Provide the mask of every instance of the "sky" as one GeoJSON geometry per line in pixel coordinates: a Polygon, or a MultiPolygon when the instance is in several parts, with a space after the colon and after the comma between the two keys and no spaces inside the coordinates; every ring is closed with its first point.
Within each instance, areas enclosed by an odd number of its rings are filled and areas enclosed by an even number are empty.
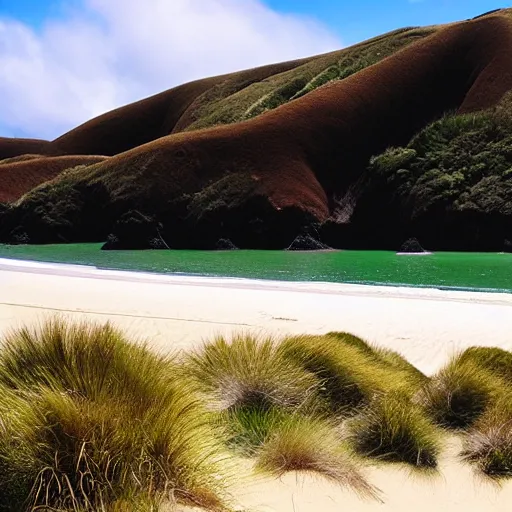
{"type": "Polygon", "coordinates": [[[325,52],[344,47],[400,27],[429,25],[466,19],[500,7],[509,7],[502,0],[153,0],[0,0],[0,136],[52,139],[87,120],[109,110],[194,79],[325,52]]]}

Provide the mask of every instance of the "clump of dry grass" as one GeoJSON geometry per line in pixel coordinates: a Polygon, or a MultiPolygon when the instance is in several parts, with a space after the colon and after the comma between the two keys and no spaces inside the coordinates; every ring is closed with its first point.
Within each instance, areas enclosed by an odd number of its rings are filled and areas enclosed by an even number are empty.
{"type": "Polygon", "coordinates": [[[418,402],[422,404],[429,415],[436,423],[446,428],[465,429],[472,425],[495,399],[506,384],[501,378],[473,360],[467,360],[464,355],[457,355],[427,383],[417,396],[418,402]]]}
{"type": "MultiPolygon", "coordinates": [[[[374,395],[385,391],[400,388],[407,389],[411,392],[419,386],[417,374],[395,364],[391,364],[384,359],[385,352],[380,353],[361,339],[345,333],[333,333],[323,336],[297,336],[284,339],[282,345],[284,353],[292,360],[299,364],[307,371],[314,374],[322,382],[321,395],[327,405],[328,410],[337,415],[352,415],[370,402],[374,395]]],[[[388,351],[399,359],[400,355],[388,351]]]]}
{"type": "Polygon", "coordinates": [[[237,335],[230,341],[223,337],[216,338],[213,342],[205,344],[200,351],[190,355],[185,364],[189,374],[195,381],[202,392],[207,396],[210,403],[214,403],[219,410],[238,409],[236,408],[266,409],[273,407],[292,409],[304,407],[313,399],[319,385],[318,379],[311,373],[306,371],[298,364],[286,357],[280,344],[271,338],[263,339],[249,335],[237,335]]]}
{"type": "Polygon", "coordinates": [[[463,459],[473,465],[479,470],[488,476],[494,479],[508,478],[512,477],[512,406],[511,391],[509,388],[493,405],[489,407],[468,432],[465,438],[462,454],[463,459]]]}
{"type": "Polygon", "coordinates": [[[360,466],[347,449],[333,422],[323,417],[298,415],[289,415],[279,423],[258,452],[257,468],[271,473],[277,476],[281,476],[290,471],[305,472],[322,476],[336,483],[353,490],[364,497],[378,498],[378,490],[367,482],[359,470],[360,466]]]}
{"type": "Polygon", "coordinates": [[[420,468],[431,469],[437,467],[437,460],[441,447],[441,441],[442,433],[429,419],[419,405],[411,402],[410,396],[402,392],[391,392],[375,398],[363,412],[350,421],[350,437],[357,452],[363,455],[388,462],[405,463],[420,468]]]}
{"type": "Polygon", "coordinates": [[[213,510],[224,510],[224,485],[227,477],[222,462],[225,456],[207,420],[207,413],[178,375],[175,363],[148,350],[145,346],[130,343],[120,332],[108,325],[70,324],[53,319],[38,329],[20,328],[6,337],[0,359],[0,510],[19,511],[37,509],[95,511],[112,509],[116,504],[141,502],[156,503],[171,500],[200,505],[213,510]]]}
{"type": "Polygon", "coordinates": [[[512,352],[496,347],[470,347],[461,354],[458,359],[459,364],[472,363],[477,365],[481,368],[486,370],[512,384],[512,352]]]}

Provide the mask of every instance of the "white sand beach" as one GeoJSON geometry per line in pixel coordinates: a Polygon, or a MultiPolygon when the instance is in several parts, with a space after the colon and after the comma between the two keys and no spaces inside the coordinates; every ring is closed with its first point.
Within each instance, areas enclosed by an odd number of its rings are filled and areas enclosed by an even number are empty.
{"type": "MultiPolygon", "coordinates": [[[[512,349],[512,295],[319,283],[298,283],[175,276],[100,270],[90,267],[0,260],[0,334],[26,323],[36,322],[56,313],[75,319],[84,318],[100,321],[110,321],[133,335],[147,339],[159,350],[189,349],[215,334],[247,331],[276,335],[291,333],[325,333],[331,331],[349,331],[375,343],[398,351],[425,373],[431,374],[441,367],[454,352],[475,345],[512,349]]],[[[512,482],[500,488],[476,477],[470,468],[457,461],[457,446],[449,440],[438,477],[432,480],[412,479],[406,471],[388,466],[368,469],[369,480],[382,490],[384,503],[363,501],[352,493],[320,479],[289,474],[281,480],[258,478],[241,482],[235,495],[245,510],[294,512],[339,511],[449,511],[509,511],[512,503],[512,482]]]]}

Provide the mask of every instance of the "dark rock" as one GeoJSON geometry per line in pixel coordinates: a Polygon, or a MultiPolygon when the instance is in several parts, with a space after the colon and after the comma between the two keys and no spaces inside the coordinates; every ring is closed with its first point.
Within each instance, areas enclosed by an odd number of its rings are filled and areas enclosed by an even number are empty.
{"type": "Polygon", "coordinates": [[[307,250],[323,250],[330,249],[330,247],[309,235],[298,235],[287,249],[292,251],[307,250]]]}
{"type": "Polygon", "coordinates": [[[415,238],[411,238],[402,244],[402,245],[399,251],[397,252],[404,253],[422,253],[427,252],[420,244],[418,240],[415,238]]]}
{"type": "Polygon", "coordinates": [[[152,249],[157,250],[170,249],[170,248],[161,237],[156,237],[150,240],[149,241],[149,248],[152,249]]]}
{"type": "Polygon", "coordinates": [[[151,217],[144,214],[136,210],[130,210],[121,216],[115,223],[113,227],[112,232],[108,235],[106,243],[102,246],[101,250],[124,250],[147,249],[160,249],[169,248],[165,242],[160,236],[161,224],[151,217]]]}
{"type": "Polygon", "coordinates": [[[13,245],[21,245],[30,244],[31,241],[30,238],[26,232],[19,228],[15,228],[10,234],[9,243],[13,245]]]}
{"type": "Polygon", "coordinates": [[[216,249],[219,250],[238,250],[238,248],[231,240],[223,238],[222,238],[217,241],[216,245],[216,249]]]}

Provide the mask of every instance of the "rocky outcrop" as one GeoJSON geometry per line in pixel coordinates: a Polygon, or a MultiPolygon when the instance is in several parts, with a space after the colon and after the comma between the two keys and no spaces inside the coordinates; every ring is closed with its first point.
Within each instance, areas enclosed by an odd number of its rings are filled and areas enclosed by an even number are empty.
{"type": "Polygon", "coordinates": [[[233,250],[237,250],[239,249],[231,240],[223,238],[222,238],[217,241],[215,248],[217,250],[222,250],[224,251],[229,250],[229,251],[233,250]]]}
{"type": "Polygon", "coordinates": [[[401,253],[425,253],[428,252],[424,249],[416,238],[410,238],[403,243],[398,252],[401,253]]]}
{"type": "Polygon", "coordinates": [[[287,250],[292,251],[308,251],[327,250],[332,248],[329,246],[314,238],[313,236],[307,234],[297,236],[287,250]]]}
{"type": "Polygon", "coordinates": [[[108,235],[106,243],[102,246],[101,250],[125,250],[148,249],[168,249],[169,247],[161,237],[160,232],[163,226],[150,217],[136,210],[130,210],[121,216],[118,221],[114,224],[112,232],[108,235]]]}

